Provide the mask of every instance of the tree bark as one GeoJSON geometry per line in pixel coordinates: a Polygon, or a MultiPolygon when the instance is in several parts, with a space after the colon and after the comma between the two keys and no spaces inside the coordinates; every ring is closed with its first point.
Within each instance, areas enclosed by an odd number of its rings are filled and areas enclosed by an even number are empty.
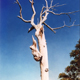
{"type": "Polygon", "coordinates": [[[35,34],[36,38],[37,36],[38,42],[39,50],[38,50],[36,41],[33,37],[32,35],[33,43],[34,44],[30,46],[30,48],[32,51],[33,56],[35,60],[40,62],[41,78],[41,80],[49,80],[49,76],[48,63],[48,59],[47,46],[45,38],[44,30],[43,25],[39,24],[38,23],[37,28],[35,34]]]}
{"type": "Polygon", "coordinates": [[[39,30],[38,28],[35,34],[35,36],[36,36],[38,40],[39,50],[42,57],[41,56],[40,64],[41,76],[41,80],[49,80],[49,74],[48,70],[49,72],[48,67],[48,59],[47,46],[44,33],[44,30],[43,25],[39,30]]]}

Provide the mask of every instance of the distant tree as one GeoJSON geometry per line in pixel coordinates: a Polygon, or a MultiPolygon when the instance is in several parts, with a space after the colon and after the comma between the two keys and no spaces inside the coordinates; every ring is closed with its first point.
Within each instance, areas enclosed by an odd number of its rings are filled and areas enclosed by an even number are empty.
{"type": "Polygon", "coordinates": [[[72,50],[71,54],[70,52],[70,57],[73,57],[75,59],[70,62],[70,66],[68,66],[65,68],[65,72],[67,73],[60,73],[59,76],[60,80],[80,80],[80,41],[79,39],[78,44],[77,43],[75,47],[77,48],[74,50],[72,50]]]}

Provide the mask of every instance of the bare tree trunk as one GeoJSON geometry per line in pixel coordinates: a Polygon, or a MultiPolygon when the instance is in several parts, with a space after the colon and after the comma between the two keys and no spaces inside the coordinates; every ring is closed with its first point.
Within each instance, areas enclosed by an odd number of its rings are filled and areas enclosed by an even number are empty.
{"type": "Polygon", "coordinates": [[[38,40],[39,52],[36,46],[37,44],[35,40],[33,38],[33,44],[34,45],[30,46],[31,51],[32,49],[32,53],[34,57],[34,58],[36,61],[40,61],[40,65],[41,75],[41,80],[49,80],[49,75],[48,70],[49,72],[48,67],[48,60],[47,47],[44,33],[44,29],[42,25],[39,25],[39,28],[36,30],[35,35],[37,38],[38,40]]]}
{"type": "Polygon", "coordinates": [[[39,40],[39,44],[40,52],[42,56],[42,60],[40,62],[41,75],[41,80],[49,80],[48,69],[48,60],[47,47],[44,34],[43,33],[43,38],[39,40]]]}
{"type": "Polygon", "coordinates": [[[48,67],[48,60],[47,47],[44,33],[44,30],[42,30],[38,33],[40,34],[38,36],[36,31],[36,36],[38,39],[39,50],[41,54],[42,58],[41,58],[40,62],[41,76],[41,80],[49,80],[48,67]],[[42,32],[41,33],[41,31],[42,31],[42,32]]]}

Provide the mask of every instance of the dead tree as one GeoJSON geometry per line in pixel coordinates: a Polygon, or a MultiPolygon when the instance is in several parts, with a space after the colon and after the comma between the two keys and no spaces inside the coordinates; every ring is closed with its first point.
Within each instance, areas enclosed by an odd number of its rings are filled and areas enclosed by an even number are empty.
{"type": "Polygon", "coordinates": [[[80,26],[78,25],[73,24],[75,23],[75,20],[72,24],[72,25],[69,26],[65,24],[65,23],[64,21],[64,25],[60,27],[54,28],[52,28],[44,22],[47,20],[47,15],[48,17],[49,13],[52,13],[54,15],[63,15],[64,14],[69,16],[70,19],[69,13],[70,14],[72,14],[79,11],[80,10],[71,12],[64,13],[66,12],[61,13],[63,12],[59,13],[55,13],[54,11],[55,9],[53,8],[57,7],[65,5],[65,4],[60,5],[58,4],[52,5],[53,1],[53,0],[51,2],[50,6],[48,6],[48,4],[47,0],[45,0],[46,6],[43,6],[40,14],[40,22],[37,24],[34,23],[34,20],[36,13],[34,6],[34,4],[33,0],[29,0],[29,1],[31,4],[32,9],[33,13],[32,18],[31,16],[31,20],[25,20],[22,15],[22,8],[18,0],[16,0],[16,3],[19,5],[20,9],[20,16],[17,17],[19,18],[26,23],[29,23],[33,26],[29,29],[28,33],[29,32],[34,29],[36,30],[35,34],[36,38],[37,36],[39,49],[38,51],[37,44],[37,43],[33,36],[32,37],[33,42],[32,46],[30,46],[31,51],[32,49],[32,54],[35,60],[40,62],[41,77],[41,80],[49,80],[49,75],[48,62],[48,58],[47,47],[45,38],[44,29],[44,25],[49,28],[49,29],[55,33],[57,32],[54,30],[62,28],[66,26],[67,27],[71,27],[75,25],[76,26],[80,26]]]}

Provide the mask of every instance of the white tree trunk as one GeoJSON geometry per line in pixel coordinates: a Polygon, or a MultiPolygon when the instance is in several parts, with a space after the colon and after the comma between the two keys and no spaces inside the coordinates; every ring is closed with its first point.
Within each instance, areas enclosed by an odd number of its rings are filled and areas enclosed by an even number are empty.
{"type": "Polygon", "coordinates": [[[39,46],[40,52],[42,56],[42,58],[40,62],[41,75],[41,80],[49,80],[48,69],[48,60],[47,47],[45,39],[45,37],[44,32],[42,38],[40,38],[38,39],[39,43],[39,46]]]}
{"type": "Polygon", "coordinates": [[[44,33],[44,29],[43,26],[39,25],[39,29],[36,30],[35,35],[37,38],[38,39],[39,51],[38,50],[36,46],[36,42],[33,38],[33,45],[29,47],[31,48],[29,49],[32,49],[32,53],[34,57],[34,58],[36,61],[40,61],[40,65],[41,75],[41,80],[49,80],[49,75],[48,64],[48,60],[47,47],[44,33]],[[33,47],[34,47],[34,48],[33,49],[33,47]]]}
{"type": "Polygon", "coordinates": [[[40,62],[41,75],[41,80],[49,80],[48,71],[48,60],[47,47],[45,38],[44,31],[41,38],[41,35],[40,37],[38,36],[39,49],[40,52],[42,56],[42,58],[40,62]]]}

